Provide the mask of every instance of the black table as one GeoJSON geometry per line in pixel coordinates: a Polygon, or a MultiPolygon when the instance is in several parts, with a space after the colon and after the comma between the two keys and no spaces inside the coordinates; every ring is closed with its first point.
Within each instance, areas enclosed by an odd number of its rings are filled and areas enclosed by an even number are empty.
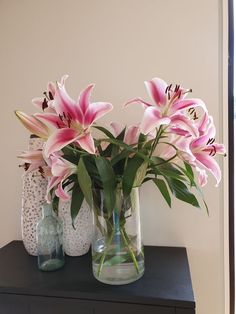
{"type": "Polygon", "coordinates": [[[67,257],[65,267],[55,272],[46,273],[38,270],[36,257],[29,256],[26,252],[21,241],[13,241],[0,250],[0,314],[109,314],[175,314],[195,314],[195,304],[186,252],[185,248],[145,246],[145,264],[146,268],[144,276],[137,281],[128,285],[118,286],[104,285],[93,278],[90,253],[81,257],[67,257]]]}

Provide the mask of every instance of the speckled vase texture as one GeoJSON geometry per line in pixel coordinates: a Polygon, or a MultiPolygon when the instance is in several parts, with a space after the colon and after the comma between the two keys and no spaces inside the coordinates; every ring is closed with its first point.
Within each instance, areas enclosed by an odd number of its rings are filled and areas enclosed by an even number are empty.
{"type": "Polygon", "coordinates": [[[63,222],[63,245],[65,253],[70,256],[79,256],[83,255],[87,253],[90,247],[92,238],[92,214],[90,209],[87,203],[84,201],[77,216],[74,223],[75,228],[73,228],[71,219],[70,210],[71,201],[63,202],[59,201],[59,209],[58,213],[59,217],[63,222]]]}
{"type": "MultiPolygon", "coordinates": [[[[22,195],[22,207],[21,222],[22,238],[25,248],[30,255],[37,255],[36,230],[36,223],[40,220],[41,216],[42,206],[45,202],[45,198],[47,186],[47,179],[43,178],[38,169],[28,173],[23,174],[22,195]]],[[[29,150],[34,150],[42,148],[44,143],[40,138],[30,138],[29,143],[29,150]]]]}

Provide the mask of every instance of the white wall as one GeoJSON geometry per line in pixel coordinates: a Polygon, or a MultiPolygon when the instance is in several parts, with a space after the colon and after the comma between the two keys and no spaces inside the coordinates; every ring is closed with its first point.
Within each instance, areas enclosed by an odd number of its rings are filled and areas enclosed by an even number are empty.
{"type": "MultiPolygon", "coordinates": [[[[48,80],[57,80],[64,72],[70,75],[67,85],[69,92],[76,97],[78,92],[90,82],[96,82],[96,88],[93,95],[94,99],[111,101],[115,107],[114,111],[102,121],[106,123],[112,119],[130,123],[136,121],[142,114],[141,108],[131,107],[124,111],[121,106],[125,100],[138,95],[148,98],[142,81],[158,76],[170,82],[180,83],[184,86],[193,88],[193,96],[203,98],[214,118],[218,130],[222,124],[222,112],[227,109],[227,102],[222,103],[222,14],[221,1],[211,0],[92,0],[39,0],[0,0],[0,28],[1,110],[0,119],[1,131],[0,135],[1,147],[0,161],[1,169],[0,246],[11,240],[20,238],[21,174],[16,156],[19,151],[26,148],[28,133],[13,116],[13,109],[19,109],[32,113],[34,109],[30,102],[33,97],[39,96],[44,89],[48,80]]],[[[177,246],[187,246],[197,306],[197,314],[224,314],[224,229],[223,212],[228,210],[223,208],[223,184],[218,189],[214,187],[215,182],[210,177],[209,184],[204,190],[210,211],[210,218],[204,210],[198,210],[178,201],[174,202],[173,209],[169,210],[155,188],[148,184],[141,189],[143,236],[146,244],[177,246]]],[[[222,132],[218,132],[217,140],[221,142],[222,132]]]]}

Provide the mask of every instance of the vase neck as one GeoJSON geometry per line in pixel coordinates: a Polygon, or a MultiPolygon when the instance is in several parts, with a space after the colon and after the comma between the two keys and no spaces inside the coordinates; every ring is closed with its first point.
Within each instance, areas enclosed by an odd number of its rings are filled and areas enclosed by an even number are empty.
{"type": "Polygon", "coordinates": [[[42,214],[43,218],[49,216],[53,215],[52,214],[53,208],[52,210],[52,205],[47,203],[44,203],[42,207],[42,214]]]}

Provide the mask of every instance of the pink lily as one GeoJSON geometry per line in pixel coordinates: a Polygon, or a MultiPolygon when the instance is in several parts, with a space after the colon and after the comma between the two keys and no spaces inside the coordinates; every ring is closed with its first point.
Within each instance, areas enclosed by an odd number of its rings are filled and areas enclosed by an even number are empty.
{"type": "Polygon", "coordinates": [[[37,149],[39,150],[35,150],[25,151],[20,154],[21,155],[16,156],[21,159],[24,163],[22,166],[25,168],[26,172],[30,172],[34,170],[39,170],[42,175],[42,176],[46,176],[50,175],[50,169],[44,159],[42,149],[37,149]]]}
{"type": "Polygon", "coordinates": [[[41,138],[46,139],[48,138],[50,134],[50,130],[47,126],[46,124],[45,124],[36,117],[33,115],[27,115],[26,113],[19,111],[15,111],[15,113],[18,118],[21,122],[31,133],[36,135],[40,137],[41,138]]]}
{"type": "Polygon", "coordinates": [[[95,153],[94,141],[91,135],[90,128],[95,121],[103,116],[114,107],[109,103],[101,102],[90,103],[90,97],[94,84],[89,85],[86,89],[81,92],[77,101],[74,101],[66,92],[64,84],[59,83],[55,93],[54,102],[54,108],[56,113],[48,113],[36,114],[37,117],[47,121],[58,128],[49,138],[45,147],[45,153],[47,157],[51,154],[61,149],[67,145],[73,143],[78,144],[83,149],[92,154],[95,153]]]}
{"type": "MultiPolygon", "coordinates": [[[[193,155],[196,159],[195,163],[197,167],[206,169],[211,172],[216,179],[218,185],[221,179],[221,171],[219,166],[214,157],[217,154],[225,154],[225,148],[223,144],[215,143],[215,128],[212,117],[208,117],[207,123],[203,117],[204,124],[205,134],[204,134],[193,140],[191,142],[189,147],[193,155]]],[[[203,126],[200,124],[200,128],[203,126]]]]}
{"type": "Polygon", "coordinates": [[[49,192],[54,188],[56,187],[55,193],[58,197],[64,201],[65,201],[71,198],[67,191],[68,187],[67,186],[64,190],[63,188],[63,184],[67,178],[76,173],[77,171],[77,166],[61,157],[56,157],[54,156],[50,158],[51,160],[51,170],[52,176],[48,184],[46,198],[49,203],[50,201],[49,192]]]}
{"type": "MultiPolygon", "coordinates": [[[[48,91],[44,92],[44,97],[40,97],[34,98],[32,99],[32,103],[38,108],[44,112],[52,113],[56,113],[54,107],[54,99],[57,87],[55,83],[51,82],[48,82],[47,86],[47,90],[48,91]]],[[[61,83],[62,87],[65,83],[65,81],[68,76],[69,75],[64,75],[61,79],[60,85],[61,83]]]]}
{"type": "Polygon", "coordinates": [[[148,92],[154,103],[153,105],[145,101],[140,98],[133,99],[126,103],[126,105],[130,104],[135,102],[144,105],[145,110],[143,119],[141,123],[141,129],[142,133],[147,134],[152,130],[162,125],[169,125],[176,127],[181,128],[190,132],[194,136],[198,136],[197,131],[192,122],[192,120],[183,115],[183,111],[187,109],[191,109],[192,114],[196,115],[194,109],[195,107],[200,106],[206,111],[206,107],[203,101],[199,99],[185,99],[187,93],[191,91],[184,89],[177,84],[173,89],[172,84],[168,86],[165,81],[159,78],[154,78],[151,80],[145,82],[146,87],[148,92]]]}

